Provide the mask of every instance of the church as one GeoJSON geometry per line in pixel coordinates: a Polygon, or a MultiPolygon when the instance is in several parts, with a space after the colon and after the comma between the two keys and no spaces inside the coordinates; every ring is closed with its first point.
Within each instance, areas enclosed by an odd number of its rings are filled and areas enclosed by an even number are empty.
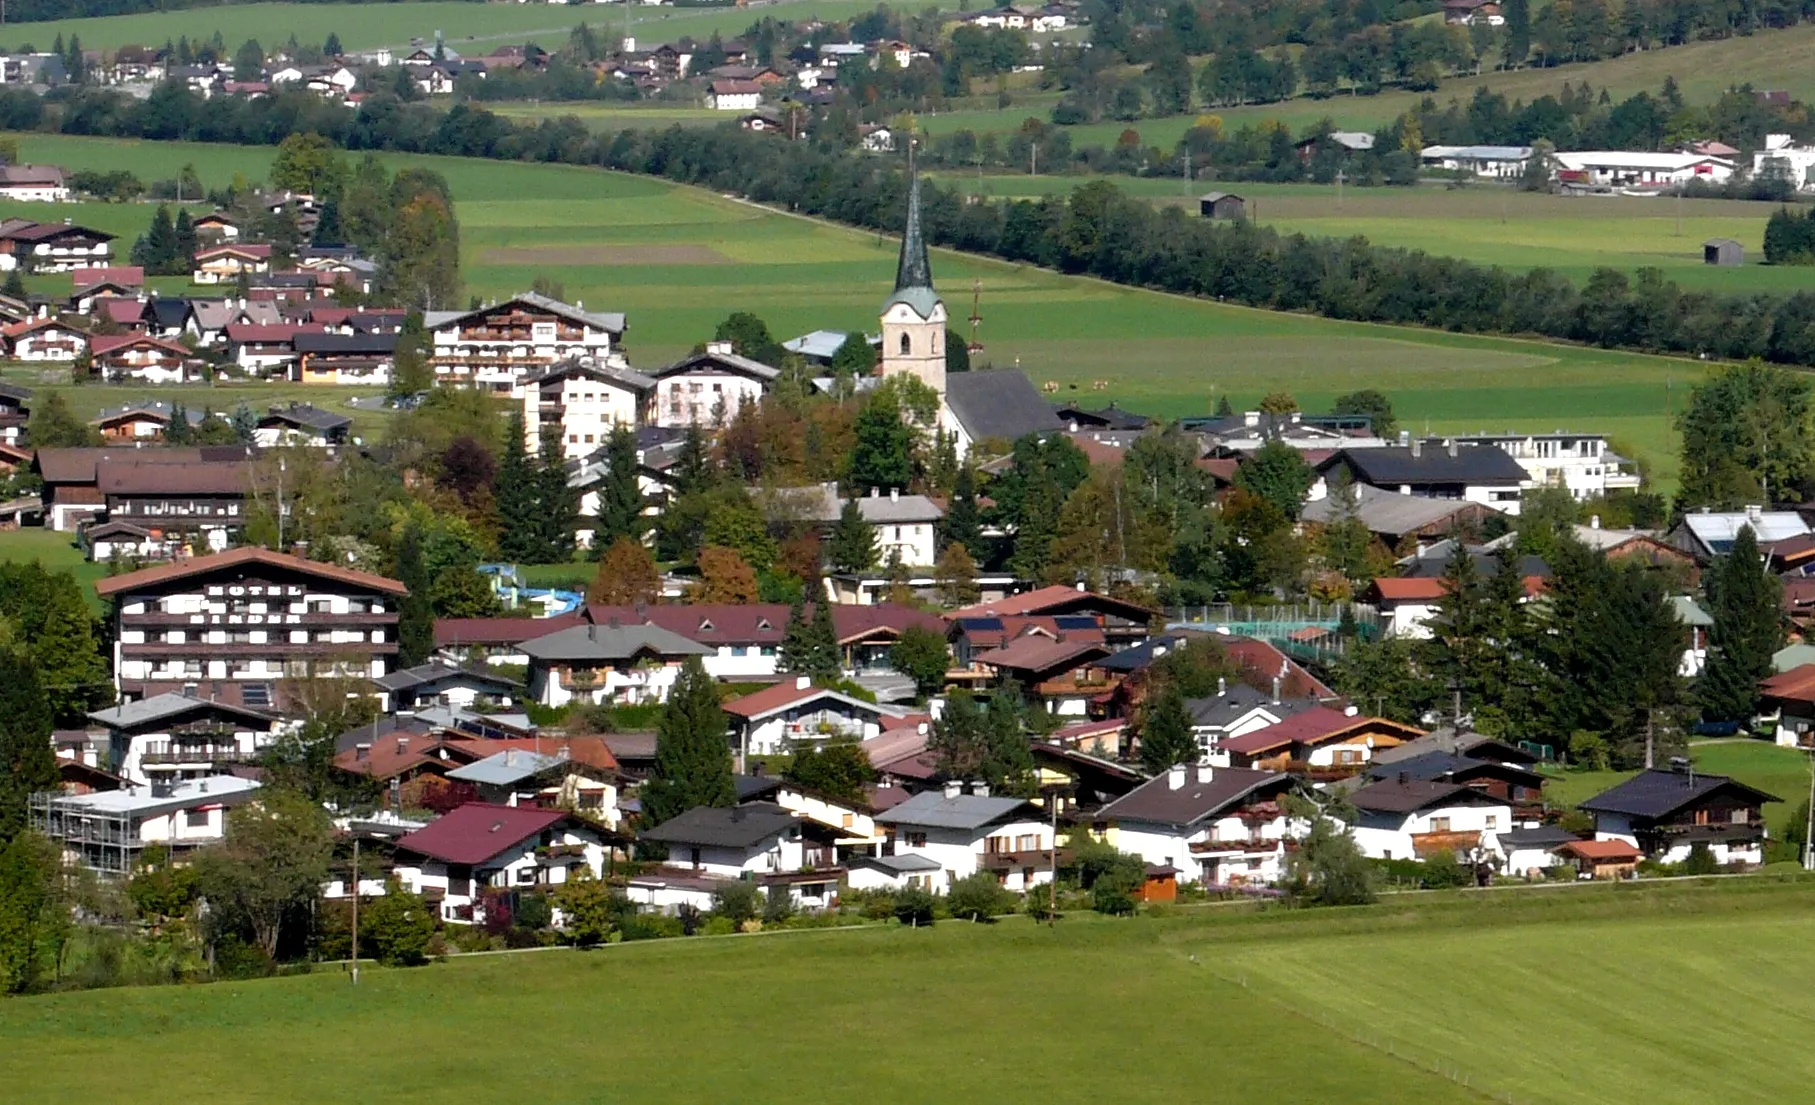
{"type": "Polygon", "coordinates": [[[912,374],[940,397],[939,430],[956,434],[958,455],[965,458],[979,442],[992,441],[1007,444],[1028,433],[1062,430],[1065,424],[1019,369],[947,373],[948,310],[935,288],[922,224],[920,179],[911,165],[908,207],[893,291],[881,309],[881,375],[912,374]]]}

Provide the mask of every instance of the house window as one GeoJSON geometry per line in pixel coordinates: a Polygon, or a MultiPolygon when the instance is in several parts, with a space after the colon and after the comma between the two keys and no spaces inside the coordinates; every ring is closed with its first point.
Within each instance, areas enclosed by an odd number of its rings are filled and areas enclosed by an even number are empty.
{"type": "Polygon", "coordinates": [[[1447,817],[1431,817],[1430,822],[1429,832],[1446,832],[1450,831],[1451,820],[1447,817]]]}
{"type": "Polygon", "coordinates": [[[905,843],[907,847],[914,848],[924,848],[927,844],[927,834],[924,832],[916,832],[910,831],[905,834],[905,843]]]}
{"type": "Polygon", "coordinates": [[[1736,824],[1744,824],[1750,820],[1750,810],[1745,808],[1739,808],[1732,811],[1731,818],[1732,822],[1736,824]]]}
{"type": "Polygon", "coordinates": [[[1486,815],[1485,824],[1486,831],[1497,831],[1497,815],[1486,815]]]}
{"type": "Polygon", "coordinates": [[[210,815],[207,811],[199,810],[188,810],[183,813],[183,829],[188,830],[205,830],[209,827],[210,815]]]}
{"type": "Polygon", "coordinates": [[[1039,836],[1035,834],[1023,834],[1016,837],[1016,851],[1034,851],[1040,848],[1039,836]]]}
{"type": "Polygon", "coordinates": [[[911,352],[911,340],[909,335],[905,333],[900,337],[899,350],[901,355],[909,355],[911,352]]]}

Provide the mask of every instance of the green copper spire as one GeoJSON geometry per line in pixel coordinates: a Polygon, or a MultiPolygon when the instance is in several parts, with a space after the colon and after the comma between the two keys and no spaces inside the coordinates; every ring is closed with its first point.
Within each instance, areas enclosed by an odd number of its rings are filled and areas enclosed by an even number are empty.
{"type": "Polygon", "coordinates": [[[931,316],[933,307],[941,301],[934,289],[920,211],[920,184],[910,145],[908,170],[910,179],[909,202],[893,294],[884,305],[884,310],[895,303],[905,303],[923,319],[931,316]]]}

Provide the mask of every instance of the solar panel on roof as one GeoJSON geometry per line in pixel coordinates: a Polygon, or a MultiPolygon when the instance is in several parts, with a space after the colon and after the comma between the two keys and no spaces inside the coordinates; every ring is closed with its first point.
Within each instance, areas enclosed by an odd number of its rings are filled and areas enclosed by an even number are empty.
{"type": "Polygon", "coordinates": [[[1069,630],[1082,629],[1093,629],[1097,627],[1096,617],[1085,615],[1060,615],[1053,618],[1056,628],[1069,630]]]}
{"type": "Polygon", "coordinates": [[[1004,625],[1000,617],[968,617],[958,619],[959,626],[968,631],[999,632],[1004,631],[1004,625]]]}

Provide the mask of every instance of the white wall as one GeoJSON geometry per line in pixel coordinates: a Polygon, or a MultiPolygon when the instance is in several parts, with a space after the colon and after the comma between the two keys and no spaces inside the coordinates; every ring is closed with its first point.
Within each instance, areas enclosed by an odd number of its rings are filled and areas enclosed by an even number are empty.
{"type": "Polygon", "coordinates": [[[1434,831],[1432,820],[1448,818],[1448,832],[1481,832],[1483,851],[1497,851],[1496,833],[1514,828],[1510,805],[1443,807],[1420,811],[1405,816],[1361,811],[1353,828],[1354,839],[1364,855],[1373,858],[1400,859],[1419,859],[1413,847],[1412,837],[1434,831]]]}

